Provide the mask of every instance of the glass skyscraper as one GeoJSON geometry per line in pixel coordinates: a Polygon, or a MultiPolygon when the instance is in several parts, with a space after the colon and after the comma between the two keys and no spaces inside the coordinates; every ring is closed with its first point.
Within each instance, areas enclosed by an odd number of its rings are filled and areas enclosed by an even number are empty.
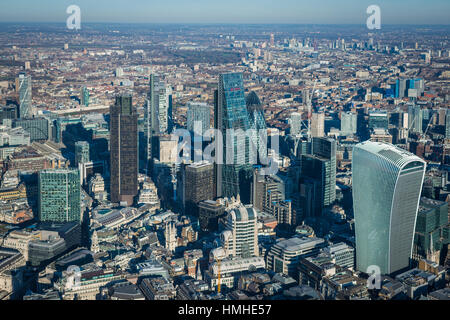
{"type": "Polygon", "coordinates": [[[87,107],[89,106],[90,102],[90,98],[89,91],[86,87],[82,87],[81,98],[81,105],[87,107]]]}
{"type": "Polygon", "coordinates": [[[356,236],[357,270],[366,273],[369,266],[378,266],[383,274],[390,274],[409,266],[411,257],[414,233],[419,203],[426,167],[426,163],[418,157],[404,150],[389,144],[367,141],[354,146],[352,167],[353,175],[353,200],[355,220],[356,236]]]}
{"type": "Polygon", "coordinates": [[[369,129],[388,129],[388,116],[387,111],[377,110],[373,110],[369,112],[369,129]]]}
{"type": "Polygon", "coordinates": [[[356,134],[357,130],[357,116],[355,113],[349,112],[343,112],[341,115],[341,134],[347,136],[356,134]]]}
{"type": "Polygon", "coordinates": [[[290,134],[296,136],[300,135],[301,134],[302,126],[302,117],[300,113],[295,112],[291,114],[290,123],[290,134]]]}
{"type": "Polygon", "coordinates": [[[211,122],[210,118],[211,110],[210,106],[205,103],[191,102],[188,103],[187,120],[187,130],[197,135],[202,136],[211,126],[211,122]]]}
{"type": "Polygon", "coordinates": [[[162,134],[170,134],[173,130],[172,101],[172,88],[164,83],[159,75],[152,74],[150,77],[150,89],[148,93],[148,98],[145,104],[144,121],[145,152],[145,156],[147,164],[147,170],[151,170],[152,166],[153,155],[157,152],[157,137],[162,134]]]}
{"type": "Polygon", "coordinates": [[[251,128],[247,110],[244,90],[243,73],[231,73],[220,75],[218,89],[215,93],[215,128],[223,133],[223,154],[224,164],[216,164],[216,175],[217,197],[235,197],[240,194],[242,200],[245,204],[250,202],[250,187],[252,176],[252,165],[248,163],[250,158],[249,151],[250,137],[244,133],[251,128]],[[232,141],[228,141],[227,133],[229,129],[239,130],[243,130],[242,134],[235,134],[232,141]],[[232,160],[232,164],[227,163],[227,156],[232,160]]]}
{"type": "Polygon", "coordinates": [[[19,109],[20,118],[27,118],[32,116],[32,81],[31,76],[24,73],[20,73],[16,81],[16,85],[18,88],[20,104],[19,109]]]}
{"type": "Polygon", "coordinates": [[[80,206],[81,202],[81,191],[79,171],[77,170],[57,169],[55,170],[44,170],[39,173],[39,182],[38,186],[39,190],[39,220],[42,222],[81,222],[81,210],[80,206]]]}
{"type": "Polygon", "coordinates": [[[321,216],[323,208],[325,208],[333,204],[336,199],[336,141],[329,138],[313,138],[312,145],[312,154],[305,154],[301,155],[301,175],[303,183],[313,188],[312,193],[313,195],[310,200],[313,203],[305,204],[304,213],[305,217],[310,216],[321,216]]]}
{"type": "MultiPolygon", "coordinates": [[[[247,95],[246,100],[247,112],[248,112],[250,128],[254,130],[253,139],[254,146],[256,147],[255,151],[261,155],[267,156],[267,147],[268,143],[267,130],[267,126],[265,120],[264,112],[262,104],[259,98],[256,93],[253,91],[247,95]],[[267,141],[261,141],[261,135],[267,141]]],[[[258,164],[261,164],[261,159],[259,156],[258,160],[258,164]]]]}
{"type": "Polygon", "coordinates": [[[410,131],[411,132],[423,133],[423,117],[424,116],[422,108],[419,106],[415,105],[413,106],[409,106],[408,109],[408,127],[410,131]]]}

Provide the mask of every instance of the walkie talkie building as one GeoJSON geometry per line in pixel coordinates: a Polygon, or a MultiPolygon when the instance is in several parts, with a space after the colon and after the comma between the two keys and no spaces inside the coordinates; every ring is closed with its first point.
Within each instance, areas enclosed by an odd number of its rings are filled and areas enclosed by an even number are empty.
{"type": "Polygon", "coordinates": [[[353,198],[356,234],[357,269],[366,273],[369,266],[378,266],[382,274],[390,274],[409,266],[419,202],[426,168],[426,163],[416,156],[404,150],[389,144],[366,141],[354,146],[352,163],[353,177],[353,198]]]}

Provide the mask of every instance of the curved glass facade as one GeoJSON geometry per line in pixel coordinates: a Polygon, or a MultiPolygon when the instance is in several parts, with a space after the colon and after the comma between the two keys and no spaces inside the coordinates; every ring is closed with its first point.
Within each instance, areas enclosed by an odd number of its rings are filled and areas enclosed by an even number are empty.
{"type": "Polygon", "coordinates": [[[408,267],[411,254],[415,224],[426,164],[423,160],[408,152],[388,144],[369,142],[364,142],[354,147],[352,168],[353,172],[353,199],[355,219],[356,237],[357,267],[359,271],[366,272],[368,267],[374,265],[378,266],[383,274],[390,274],[403,268],[408,267]]]}

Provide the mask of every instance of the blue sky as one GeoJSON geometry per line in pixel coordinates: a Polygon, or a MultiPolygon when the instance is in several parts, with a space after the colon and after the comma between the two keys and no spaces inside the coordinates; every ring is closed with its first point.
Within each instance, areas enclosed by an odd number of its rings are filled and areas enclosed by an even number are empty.
{"type": "Polygon", "coordinates": [[[73,3],[81,7],[82,22],[151,23],[288,23],[311,24],[365,24],[368,16],[365,11],[369,5],[375,4],[381,7],[382,24],[450,24],[450,0],[219,0],[67,0],[1,0],[0,5],[0,22],[58,22],[65,23],[67,17],[66,8],[73,3]]]}

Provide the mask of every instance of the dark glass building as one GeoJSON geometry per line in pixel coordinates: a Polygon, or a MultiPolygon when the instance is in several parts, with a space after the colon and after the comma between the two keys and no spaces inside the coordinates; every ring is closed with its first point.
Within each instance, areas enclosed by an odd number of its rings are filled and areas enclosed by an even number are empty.
{"type": "Polygon", "coordinates": [[[198,203],[205,200],[211,200],[215,198],[214,173],[214,167],[212,163],[204,162],[199,162],[184,167],[183,172],[183,201],[186,214],[198,216],[198,203]]]}
{"type": "Polygon", "coordinates": [[[111,196],[112,203],[126,202],[128,205],[132,205],[138,190],[138,132],[137,127],[138,121],[138,117],[136,112],[132,105],[132,97],[128,95],[116,97],[115,105],[111,106],[110,111],[110,150],[111,196]]]}

